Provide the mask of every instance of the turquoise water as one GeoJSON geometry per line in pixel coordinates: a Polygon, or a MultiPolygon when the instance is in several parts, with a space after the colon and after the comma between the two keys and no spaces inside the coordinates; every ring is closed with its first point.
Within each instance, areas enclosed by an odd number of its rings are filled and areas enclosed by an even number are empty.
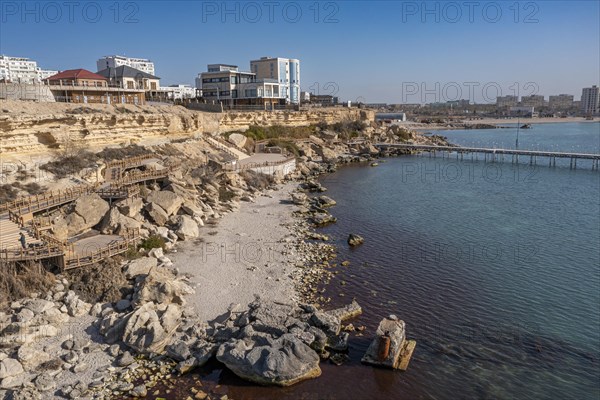
{"type": "MultiPolygon", "coordinates": [[[[533,166],[413,156],[390,159],[376,168],[347,167],[321,180],[338,204],[332,211],[339,222],[323,230],[337,240],[342,258],[352,261],[351,267],[341,270],[328,293],[336,298],[342,290],[348,296],[356,296],[365,309],[364,321],[375,328],[378,318],[394,312],[406,321],[409,336],[419,341],[409,372],[400,375],[378,371],[373,374],[389,384],[383,391],[366,380],[359,379],[366,390],[355,392],[356,398],[374,398],[390,396],[397,398],[548,398],[597,399],[600,391],[600,174],[589,169],[549,168],[544,165],[533,166]],[[365,245],[350,251],[343,241],[349,232],[361,234],[366,240],[365,245]]],[[[560,151],[598,152],[600,141],[599,124],[544,124],[520,133],[520,148],[554,149],[560,151]]],[[[442,131],[452,143],[500,147],[515,139],[516,130],[442,131]]],[[[355,352],[359,355],[365,343],[357,343],[355,352]]],[[[366,376],[373,378],[371,371],[365,371],[366,376]]]]}

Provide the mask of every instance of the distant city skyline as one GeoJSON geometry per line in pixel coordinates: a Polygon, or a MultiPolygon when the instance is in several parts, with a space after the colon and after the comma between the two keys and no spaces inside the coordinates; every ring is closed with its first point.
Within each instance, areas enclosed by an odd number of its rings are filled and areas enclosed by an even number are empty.
{"type": "Polygon", "coordinates": [[[149,59],[154,63],[162,85],[191,84],[207,64],[223,63],[239,65],[244,70],[248,60],[265,56],[294,58],[302,60],[302,90],[322,94],[332,94],[343,100],[390,103],[427,103],[466,99],[478,103],[493,102],[497,96],[516,95],[520,96],[570,94],[579,100],[583,88],[600,84],[600,7],[598,2],[577,1],[573,2],[473,2],[274,2],[173,2],[107,3],[81,2],[71,10],[59,2],[2,2],[0,10],[0,54],[31,58],[42,68],[53,70],[83,68],[96,71],[96,61],[107,54],[149,59]]]}

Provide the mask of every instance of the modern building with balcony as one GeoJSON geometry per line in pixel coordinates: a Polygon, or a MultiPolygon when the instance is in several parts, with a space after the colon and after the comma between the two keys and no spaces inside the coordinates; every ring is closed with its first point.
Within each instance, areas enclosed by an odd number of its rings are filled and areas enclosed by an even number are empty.
{"type": "Polygon", "coordinates": [[[84,69],[73,69],[64,71],[47,78],[45,81],[57,101],[76,103],[133,104],[145,104],[145,89],[122,87],[115,83],[111,83],[107,77],[92,72],[84,69]]]}
{"type": "Polygon", "coordinates": [[[203,98],[207,101],[217,102],[227,106],[252,105],[259,106],[263,106],[267,109],[286,104],[285,92],[282,89],[282,85],[275,79],[258,79],[255,73],[249,72],[239,71],[238,66],[226,64],[209,64],[206,72],[201,73],[196,80],[196,87],[201,90],[203,98]]]}
{"type": "Polygon", "coordinates": [[[261,57],[260,59],[250,61],[251,72],[256,74],[257,79],[265,79],[276,80],[280,85],[287,104],[300,104],[300,61],[296,59],[283,58],[277,57],[261,57]]]}

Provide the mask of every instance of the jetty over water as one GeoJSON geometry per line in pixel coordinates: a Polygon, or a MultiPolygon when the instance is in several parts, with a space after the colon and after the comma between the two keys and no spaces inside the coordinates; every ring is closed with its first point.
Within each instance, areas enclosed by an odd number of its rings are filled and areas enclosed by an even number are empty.
{"type": "Polygon", "coordinates": [[[548,166],[555,166],[557,158],[570,159],[570,168],[575,169],[577,166],[577,160],[592,160],[592,170],[598,171],[600,164],[600,154],[588,153],[559,152],[549,151],[525,150],[494,148],[485,148],[454,146],[425,145],[413,144],[376,143],[375,146],[381,149],[387,149],[392,148],[426,152],[434,155],[438,152],[445,154],[456,153],[457,159],[463,159],[464,154],[484,154],[485,161],[503,161],[505,155],[510,155],[512,163],[519,163],[519,156],[528,157],[531,165],[537,164],[537,158],[548,158],[548,166]]]}

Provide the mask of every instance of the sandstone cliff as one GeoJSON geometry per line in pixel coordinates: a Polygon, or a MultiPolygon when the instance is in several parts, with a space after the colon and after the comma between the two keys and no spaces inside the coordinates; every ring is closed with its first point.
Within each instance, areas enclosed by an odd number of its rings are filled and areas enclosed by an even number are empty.
{"type": "Polygon", "coordinates": [[[294,112],[288,111],[215,113],[192,111],[180,106],[162,105],[121,105],[41,103],[18,101],[1,101],[0,106],[0,153],[9,154],[32,153],[41,153],[60,148],[69,143],[85,147],[100,147],[113,144],[147,143],[156,140],[164,140],[195,136],[205,133],[217,133],[246,130],[250,125],[266,126],[270,125],[299,126],[314,124],[323,121],[329,123],[345,120],[374,120],[374,112],[344,108],[294,112]]]}

